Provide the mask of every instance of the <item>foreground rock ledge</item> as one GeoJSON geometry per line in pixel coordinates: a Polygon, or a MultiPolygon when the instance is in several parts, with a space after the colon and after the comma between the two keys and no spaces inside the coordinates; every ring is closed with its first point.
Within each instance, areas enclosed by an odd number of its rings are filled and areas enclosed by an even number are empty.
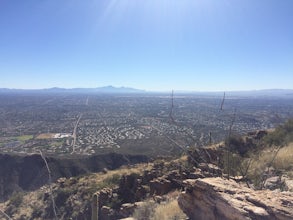
{"type": "Polygon", "coordinates": [[[236,220],[248,219],[259,220],[257,219],[266,220],[293,220],[293,192],[278,192],[266,190],[255,191],[235,182],[236,181],[219,178],[206,178],[197,180],[189,179],[184,181],[186,191],[180,194],[178,201],[180,207],[190,219],[203,220],[236,220]]]}

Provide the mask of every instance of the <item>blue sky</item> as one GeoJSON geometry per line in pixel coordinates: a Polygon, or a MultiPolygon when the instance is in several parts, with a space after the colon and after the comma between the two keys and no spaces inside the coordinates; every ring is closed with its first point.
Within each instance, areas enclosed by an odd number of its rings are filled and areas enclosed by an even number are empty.
{"type": "Polygon", "coordinates": [[[83,87],[96,87],[109,85],[131,87],[149,90],[163,91],[172,90],[213,91],[245,90],[278,88],[293,89],[293,0],[139,0],[24,0],[0,0],[0,88],[39,88],[62,87],[68,88],[83,87]]]}

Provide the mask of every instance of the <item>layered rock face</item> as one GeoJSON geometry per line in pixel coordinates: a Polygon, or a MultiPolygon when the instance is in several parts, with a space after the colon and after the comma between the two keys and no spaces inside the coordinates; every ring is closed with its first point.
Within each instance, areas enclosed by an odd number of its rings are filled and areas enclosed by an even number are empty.
{"type": "Polygon", "coordinates": [[[236,181],[219,178],[206,178],[204,179],[190,180],[185,180],[184,183],[186,191],[179,196],[178,201],[180,207],[190,219],[203,220],[245,220],[249,219],[258,220],[293,220],[293,192],[281,192],[265,190],[259,191],[255,191],[235,182],[236,181]]]}

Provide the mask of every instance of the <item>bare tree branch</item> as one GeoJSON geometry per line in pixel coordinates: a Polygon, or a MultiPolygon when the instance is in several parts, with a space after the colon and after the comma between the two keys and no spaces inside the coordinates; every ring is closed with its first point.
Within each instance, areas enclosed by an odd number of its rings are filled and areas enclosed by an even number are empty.
{"type": "Polygon", "coordinates": [[[227,161],[228,167],[227,165],[228,171],[227,169],[228,173],[228,179],[230,178],[231,166],[230,155],[231,157],[230,153],[231,155],[231,146],[230,141],[232,132],[232,128],[235,122],[236,114],[236,109],[235,107],[234,112],[232,118],[231,125],[230,123],[228,137],[227,156],[227,161]]]}
{"type": "Polygon", "coordinates": [[[43,154],[41,150],[39,151],[42,158],[45,163],[48,173],[49,177],[49,186],[50,192],[52,203],[54,215],[56,220],[58,220],[56,208],[56,206],[53,194],[52,183],[51,170],[50,172],[49,166],[46,159],[43,154]]]}
{"type": "MultiPolygon", "coordinates": [[[[274,161],[277,156],[278,153],[283,146],[284,145],[282,145],[278,147],[272,159],[269,163],[267,167],[267,171],[269,171],[269,170],[272,165],[274,161]]],[[[268,176],[263,176],[262,185],[261,183],[261,188],[262,190],[264,186],[266,181],[268,178],[268,176]]]]}
{"type": "Polygon", "coordinates": [[[14,220],[9,216],[5,213],[5,212],[0,209],[0,213],[7,219],[10,220],[14,220]]]}
{"type": "Polygon", "coordinates": [[[247,174],[252,161],[252,159],[249,159],[247,166],[244,172],[241,165],[240,168],[240,172],[243,177],[243,179],[245,182],[248,188],[250,188],[250,186],[247,178],[247,174]]]}

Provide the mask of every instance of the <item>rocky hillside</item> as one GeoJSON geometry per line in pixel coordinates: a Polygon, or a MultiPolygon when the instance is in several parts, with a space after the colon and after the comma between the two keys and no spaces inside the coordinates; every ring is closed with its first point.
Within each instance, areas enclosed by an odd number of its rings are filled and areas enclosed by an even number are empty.
{"type": "MultiPolygon", "coordinates": [[[[0,154],[0,201],[4,201],[14,192],[35,190],[48,183],[48,171],[44,161],[40,155],[18,156],[14,155],[0,154]]],[[[62,158],[50,157],[46,158],[51,171],[53,182],[62,177],[66,177],[67,178],[89,173],[98,172],[104,169],[116,169],[123,165],[139,163],[148,161],[147,156],[122,155],[113,153],[111,154],[99,155],[80,158],[62,158]]]]}
{"type": "Polygon", "coordinates": [[[73,219],[84,220],[88,219],[97,220],[114,220],[128,218],[140,220],[147,219],[155,220],[160,219],[166,220],[171,219],[212,219],[293,219],[293,192],[262,190],[257,191],[246,187],[244,182],[237,182],[233,179],[228,180],[215,165],[200,163],[198,167],[190,167],[186,157],[167,162],[161,160],[151,163],[128,166],[112,171],[108,171],[76,177],[66,178],[59,178],[52,186],[52,194],[49,185],[44,186],[34,192],[13,194],[9,201],[0,205],[0,210],[2,210],[13,219],[42,219],[47,220],[55,218],[51,194],[54,197],[57,219],[73,219]]]}

